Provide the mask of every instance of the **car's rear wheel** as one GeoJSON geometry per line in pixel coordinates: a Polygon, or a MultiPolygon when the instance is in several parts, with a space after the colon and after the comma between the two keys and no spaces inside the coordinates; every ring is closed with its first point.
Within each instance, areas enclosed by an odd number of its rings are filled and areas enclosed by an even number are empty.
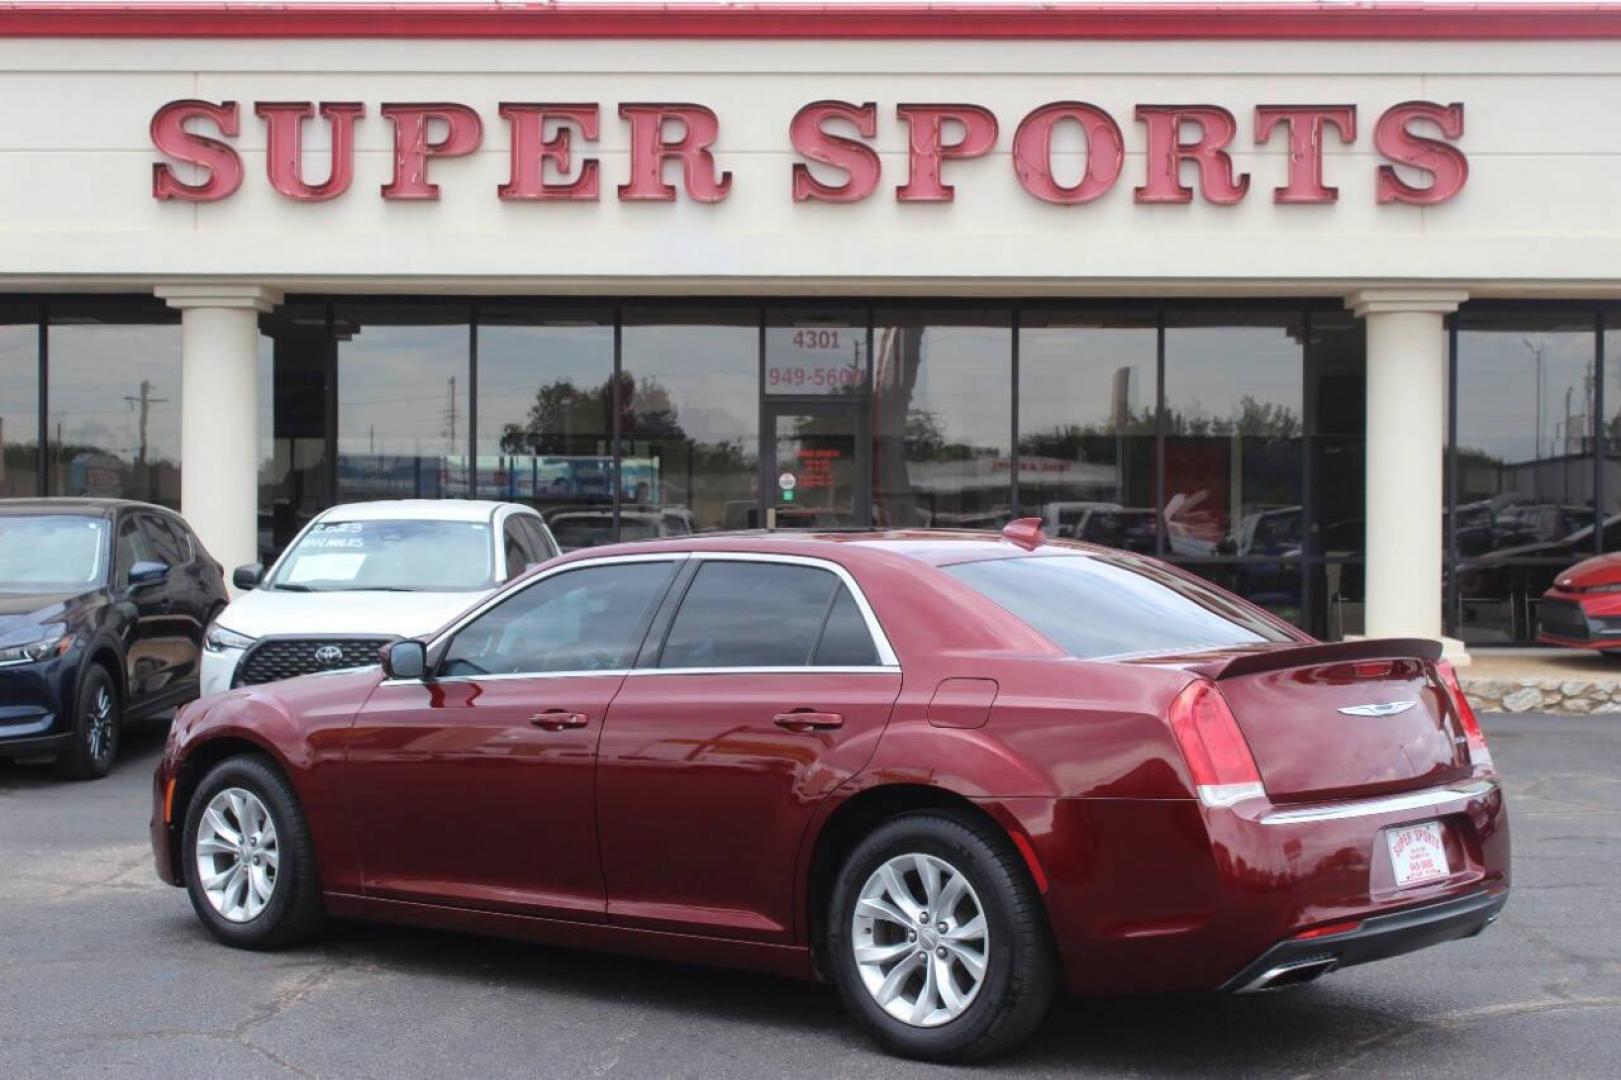
{"type": "Polygon", "coordinates": [[[99,664],[89,664],[81,678],[74,705],[71,742],[56,759],[57,770],[65,777],[81,780],[98,779],[107,776],[116,757],[121,724],[121,717],[117,687],[107,669],[99,664]]]}
{"type": "Polygon", "coordinates": [[[1056,983],[1056,967],[1040,897],[1008,839],[986,823],[937,812],[902,815],[873,831],[849,855],[835,882],[828,925],[828,958],[844,1002],[886,1050],[934,1061],[967,1061],[992,1055],[1018,1044],[1039,1024],[1050,1004],[1056,983]]]}
{"type": "Polygon", "coordinates": [[[274,948],[306,939],[319,929],[322,919],[320,892],[308,827],[294,792],[279,771],[260,757],[245,756],[223,760],[206,775],[189,800],[183,835],[183,866],[188,893],[198,916],[219,941],[241,948],[274,948]]]}

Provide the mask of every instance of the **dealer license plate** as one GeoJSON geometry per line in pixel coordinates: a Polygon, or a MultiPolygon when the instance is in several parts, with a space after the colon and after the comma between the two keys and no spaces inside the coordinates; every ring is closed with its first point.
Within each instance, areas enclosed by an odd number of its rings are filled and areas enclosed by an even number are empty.
{"type": "Polygon", "coordinates": [[[1444,845],[1441,822],[1433,821],[1421,824],[1388,830],[1386,834],[1396,887],[1400,888],[1447,877],[1451,873],[1444,845]]]}

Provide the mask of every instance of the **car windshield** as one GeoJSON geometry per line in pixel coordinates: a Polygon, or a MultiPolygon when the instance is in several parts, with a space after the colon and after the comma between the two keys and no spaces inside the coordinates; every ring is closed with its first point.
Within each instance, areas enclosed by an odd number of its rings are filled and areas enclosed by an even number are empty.
{"type": "Polygon", "coordinates": [[[86,588],[100,584],[105,573],[107,524],[103,519],[68,515],[42,515],[38,516],[0,516],[0,591],[36,591],[49,588],[86,588]]]}
{"type": "Polygon", "coordinates": [[[432,592],[474,591],[491,587],[495,581],[490,527],[484,522],[430,520],[367,520],[359,521],[324,521],[313,525],[282,558],[266,588],[287,591],[379,591],[432,592]]]}
{"type": "Polygon", "coordinates": [[[1070,556],[1033,556],[948,565],[942,569],[1016,615],[1073,656],[1084,658],[1177,652],[1290,640],[1284,632],[1230,597],[1153,564],[1126,558],[1070,556]]]}

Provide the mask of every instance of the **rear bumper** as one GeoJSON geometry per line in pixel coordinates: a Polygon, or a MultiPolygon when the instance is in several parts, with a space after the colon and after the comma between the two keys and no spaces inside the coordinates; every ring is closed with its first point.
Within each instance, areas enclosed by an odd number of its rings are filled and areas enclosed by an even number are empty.
{"type": "Polygon", "coordinates": [[[1287,940],[1274,945],[1220,988],[1228,993],[1264,990],[1296,980],[1297,972],[1313,977],[1340,968],[1393,957],[1434,945],[1475,936],[1497,919],[1508,899],[1506,887],[1364,920],[1358,928],[1346,933],[1305,940],[1287,940]]]}
{"type": "MultiPolygon", "coordinates": [[[[1376,798],[1312,804],[1273,804],[1263,797],[1224,808],[1206,808],[1193,799],[1002,799],[995,808],[1027,835],[1049,887],[1044,898],[1069,990],[1080,995],[1209,990],[1229,987],[1273,948],[1309,931],[1346,923],[1377,926],[1373,921],[1484,895],[1500,898],[1511,886],[1508,818],[1500,786],[1489,778],[1376,798]],[[1445,878],[1403,887],[1395,883],[1387,830],[1433,821],[1441,823],[1450,871],[1445,878]]],[[[1435,942],[1411,934],[1398,952],[1435,942]]],[[[1485,924],[1484,920],[1452,936],[1461,937],[1485,924]]],[[[1377,959],[1371,948],[1354,962],[1377,959]]]]}

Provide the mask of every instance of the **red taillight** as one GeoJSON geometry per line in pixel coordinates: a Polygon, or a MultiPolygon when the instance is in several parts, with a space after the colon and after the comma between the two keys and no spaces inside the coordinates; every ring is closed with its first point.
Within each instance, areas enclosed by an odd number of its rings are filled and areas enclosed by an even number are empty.
{"type": "Polygon", "coordinates": [[[1228,806],[1245,799],[1266,794],[1255,761],[1230,709],[1214,684],[1205,679],[1191,684],[1180,693],[1170,708],[1169,721],[1188,765],[1201,801],[1210,806],[1228,806]]]}
{"type": "Polygon", "coordinates": [[[1490,773],[1496,771],[1480,724],[1462,689],[1454,668],[1449,661],[1442,660],[1437,663],[1438,671],[1451,699],[1454,710],[1463,729],[1466,738],[1472,765],[1479,771],[1490,773]]]}

